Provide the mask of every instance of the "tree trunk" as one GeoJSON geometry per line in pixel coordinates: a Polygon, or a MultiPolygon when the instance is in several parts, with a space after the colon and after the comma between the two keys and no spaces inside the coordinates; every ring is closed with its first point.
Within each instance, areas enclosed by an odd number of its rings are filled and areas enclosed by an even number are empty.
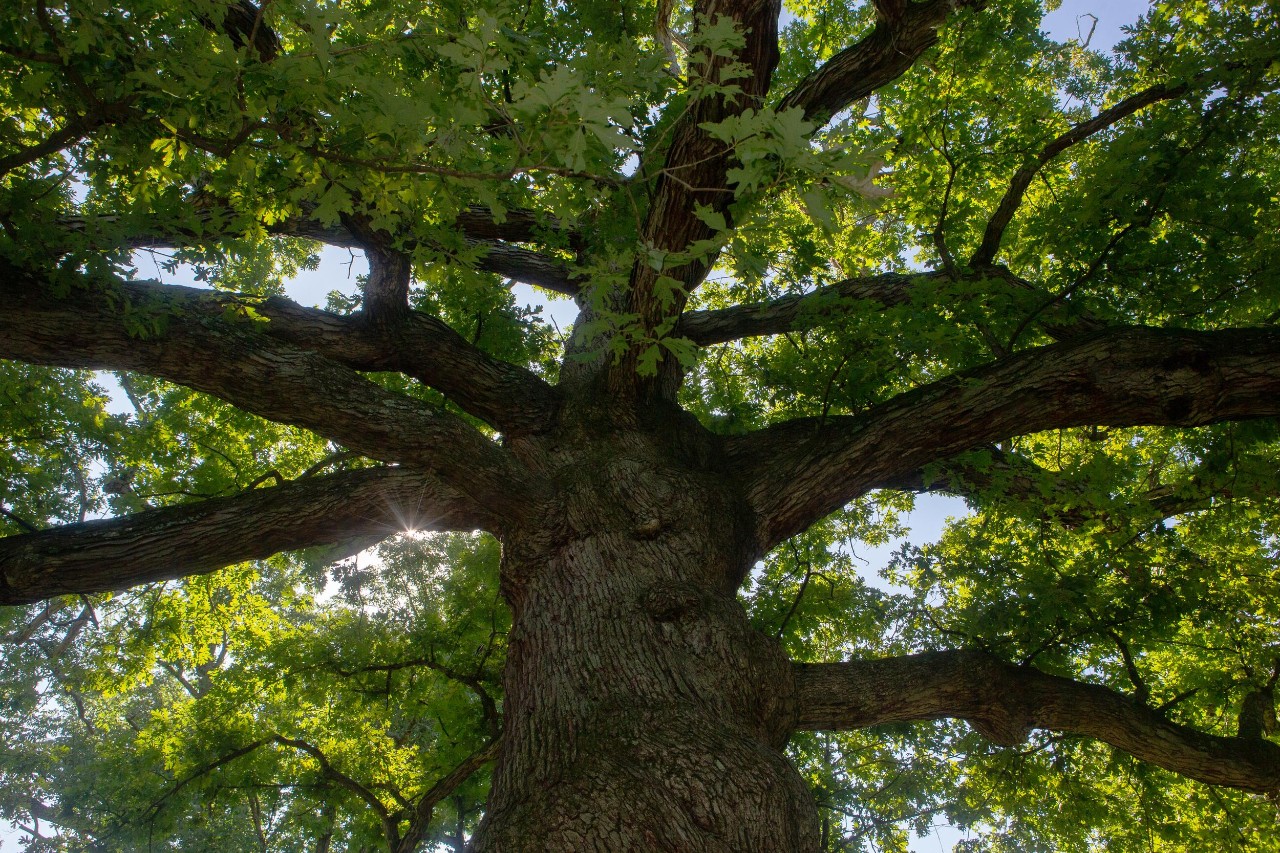
{"type": "Polygon", "coordinates": [[[514,611],[505,678],[504,737],[486,815],[473,843],[475,851],[746,851],[792,853],[818,850],[817,816],[810,793],[781,751],[796,721],[795,684],[782,648],[751,628],[734,594],[753,559],[744,508],[722,469],[712,440],[689,416],[673,412],[626,418],[611,410],[567,414],[555,434],[512,444],[545,472],[550,497],[504,538],[503,592],[514,611]]]}

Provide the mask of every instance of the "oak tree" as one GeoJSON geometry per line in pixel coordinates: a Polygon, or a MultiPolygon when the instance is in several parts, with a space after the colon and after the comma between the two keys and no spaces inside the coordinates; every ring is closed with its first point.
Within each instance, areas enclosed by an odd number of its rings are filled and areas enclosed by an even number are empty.
{"type": "Polygon", "coordinates": [[[0,816],[22,824],[32,849],[790,851],[904,849],[908,833],[940,818],[972,831],[963,849],[1274,849],[1280,770],[1273,697],[1279,674],[1280,410],[1280,28],[1269,0],[1157,3],[1112,53],[1044,34],[1037,0],[656,0],[567,4],[520,0],[263,0],[13,0],[0,7],[0,470],[0,626],[4,633],[0,816]],[[858,553],[896,538],[916,494],[960,495],[970,507],[935,543],[903,547],[871,584],[858,553]],[[286,283],[327,245],[363,256],[368,272],[321,310],[286,297],[286,283]],[[517,283],[573,299],[577,319],[564,329],[516,300],[517,283]]]}

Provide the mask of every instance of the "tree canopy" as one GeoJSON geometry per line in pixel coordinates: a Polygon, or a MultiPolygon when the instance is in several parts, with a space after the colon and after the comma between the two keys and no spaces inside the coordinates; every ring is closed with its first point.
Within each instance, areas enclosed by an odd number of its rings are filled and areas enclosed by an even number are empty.
{"type": "MultiPolygon", "coordinates": [[[[1048,0],[725,0],[547,3],[536,0],[128,0],[9,0],[0,9],[0,605],[0,818],[21,824],[30,850],[464,850],[482,819],[517,677],[503,674],[528,580],[518,561],[542,548],[552,494],[574,489],[557,453],[619,500],[647,475],[639,456],[604,456],[589,440],[651,425],[609,406],[625,400],[662,435],[702,435],[673,451],[735,497],[718,528],[734,558],[719,582],[790,661],[785,752],[814,798],[824,851],[905,850],[912,834],[944,822],[968,832],[956,850],[1273,850],[1280,846],[1275,696],[1280,664],[1280,33],[1272,0],[1156,2],[1112,53],[1042,31],[1048,0]],[[286,285],[327,246],[364,254],[369,272],[316,309],[288,299],[286,285]],[[886,566],[866,566],[858,555],[899,539],[915,498],[934,492],[968,501],[936,542],[901,546],[886,566]],[[563,328],[512,294],[517,283],[575,300],[577,320],[563,328]]],[[[706,604],[706,590],[675,584],[643,600],[659,632],[706,604]]],[[[640,551],[680,524],[639,487],[627,539],[640,551]]]]}

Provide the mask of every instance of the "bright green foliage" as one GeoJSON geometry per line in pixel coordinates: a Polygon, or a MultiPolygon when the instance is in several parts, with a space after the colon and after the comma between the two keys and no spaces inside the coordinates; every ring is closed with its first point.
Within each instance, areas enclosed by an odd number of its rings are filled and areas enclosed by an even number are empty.
{"type": "MultiPolygon", "coordinates": [[[[507,618],[496,594],[497,544],[490,539],[452,537],[399,539],[368,555],[332,565],[328,587],[316,592],[316,578],[298,558],[283,558],[94,603],[92,610],[60,601],[32,613],[48,620],[7,654],[4,710],[10,725],[4,740],[5,816],[25,815],[30,796],[57,797],[67,812],[52,818],[71,832],[63,843],[78,850],[77,838],[97,838],[110,849],[137,850],[159,840],[203,850],[307,849],[328,832],[339,849],[377,848],[385,836],[369,797],[395,815],[493,734],[507,618]]],[[[436,811],[441,833],[470,832],[486,793],[484,773],[469,779],[436,811]]],[[[8,631],[22,629],[21,612],[5,612],[8,631]]]]}
{"type": "MultiPolygon", "coordinates": [[[[1205,328],[1274,324],[1280,316],[1280,29],[1274,2],[1158,3],[1113,55],[1056,42],[1039,29],[1044,3],[1012,0],[957,17],[911,71],[819,130],[774,101],[704,129],[735,147],[732,208],[696,212],[715,235],[676,254],[634,242],[649,196],[635,175],[638,154],[664,148],[674,116],[706,92],[671,74],[649,2],[264,2],[280,53],[267,63],[218,28],[228,6],[216,0],[34,2],[0,3],[0,158],[25,154],[65,127],[92,126],[92,136],[0,176],[0,255],[19,263],[146,277],[150,263],[122,237],[165,229],[239,236],[158,259],[215,289],[266,299],[317,262],[318,243],[272,231],[303,212],[330,226],[354,215],[402,236],[415,265],[412,301],[494,356],[556,376],[563,332],[521,307],[454,223],[469,208],[533,211],[554,256],[587,283],[583,299],[620,356],[642,333],[601,294],[643,256],[659,272],[721,253],[691,305],[708,309],[804,292],[872,271],[918,274],[909,299],[888,309],[834,296],[817,328],[695,350],[671,324],[638,357],[642,374],[671,352],[689,371],[680,401],[717,432],[733,434],[795,417],[857,412],[917,385],[1048,339],[1041,318],[1205,328]],[[1052,159],[1032,183],[1001,244],[1009,276],[928,278],[928,270],[964,270],[1014,172],[1070,126],[1154,83],[1209,76],[1207,91],[1158,103],[1052,159]],[[594,250],[586,267],[563,234],[578,227],[594,250]]],[[[508,616],[497,590],[498,544],[485,536],[419,534],[386,541],[372,552],[292,554],[126,593],[0,610],[0,818],[61,828],[31,850],[318,850],[374,850],[385,843],[379,808],[403,829],[412,803],[495,733],[508,616]]],[[[1208,733],[1234,735],[1244,697],[1275,684],[1280,652],[1280,427],[1263,420],[1199,429],[1062,430],[971,453],[970,510],[933,543],[903,546],[887,567],[863,565],[858,554],[900,540],[911,493],[885,490],[861,499],[778,548],[755,571],[742,597],[758,629],[778,637],[796,660],[821,661],[970,646],[1127,692],[1208,733]],[[1001,461],[1014,454],[1038,467],[1010,472],[1001,461]]],[[[822,806],[830,851],[905,850],[912,833],[946,821],[972,832],[958,851],[1265,851],[1280,848],[1274,803],[1187,781],[1092,741],[1038,732],[1024,748],[997,748],[962,723],[942,722],[843,734],[800,734],[789,749],[822,806]]],[[[161,380],[0,363],[0,534],[239,492],[323,470],[367,465],[299,428],[280,426],[161,380]]],[[[872,3],[789,2],[774,92],[779,96],[872,26],[872,3]]],[[[482,814],[488,771],[478,772],[435,809],[429,843],[460,846],[482,814]]],[[[743,37],[729,25],[708,27],[688,51],[721,57],[743,37]]],[[[128,305],[139,340],[166,321],[153,305],[128,305]]],[[[397,373],[378,381],[437,403],[440,396],[397,373]]],[[[688,29],[689,8],[677,3],[671,27],[688,29]]],[[[347,314],[357,305],[336,294],[329,308],[347,314]]],[[[247,298],[236,319],[261,321],[247,298]]],[[[663,299],[684,296],[669,277],[663,299]]]]}

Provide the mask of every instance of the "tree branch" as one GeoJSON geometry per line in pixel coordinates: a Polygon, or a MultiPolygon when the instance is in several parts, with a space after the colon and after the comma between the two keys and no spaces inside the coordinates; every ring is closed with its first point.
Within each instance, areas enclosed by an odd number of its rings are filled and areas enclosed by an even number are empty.
{"type": "Polygon", "coordinates": [[[1035,158],[1019,168],[986,227],[981,243],[969,261],[970,267],[979,268],[992,263],[999,249],[1004,233],[1017,211],[1031,182],[1044,166],[1064,151],[1146,107],[1159,101],[1172,99],[1187,93],[1191,88],[1185,84],[1175,85],[1157,84],[1127,98],[1087,121],[1079,123],[1047,144],[1035,158]]]}
{"type": "Polygon", "coordinates": [[[369,265],[369,273],[362,285],[362,301],[365,314],[377,324],[392,322],[404,316],[409,311],[409,294],[412,277],[410,258],[396,248],[390,234],[374,228],[366,214],[348,214],[341,219],[363,250],[369,265]]]}
{"type": "Polygon", "coordinates": [[[224,17],[219,21],[215,21],[205,16],[198,16],[202,24],[212,30],[220,30],[228,36],[236,48],[251,46],[253,52],[262,63],[273,62],[281,48],[280,38],[263,20],[263,8],[255,5],[249,0],[228,0],[224,17]]]}
{"type": "Polygon", "coordinates": [[[983,734],[1002,746],[1022,743],[1034,728],[1074,733],[1104,741],[1143,760],[1197,781],[1263,793],[1280,792],[1280,745],[1260,738],[1218,737],[1170,722],[1147,706],[1104,687],[1053,676],[1030,667],[1013,666],[981,651],[933,652],[897,658],[830,664],[796,664],[795,669],[799,700],[799,730],[849,730],[891,723],[947,718],[964,718],[983,734]]]}
{"type": "Polygon", "coordinates": [[[469,207],[457,216],[455,226],[469,238],[476,240],[492,240],[510,243],[538,243],[547,234],[561,235],[571,247],[581,243],[582,235],[574,229],[570,228],[550,217],[527,210],[507,210],[499,222],[488,209],[480,207],[469,207]]]}
{"type": "Polygon", "coordinates": [[[264,335],[311,351],[357,371],[400,371],[441,392],[465,411],[512,435],[535,431],[547,425],[558,405],[558,394],[551,386],[528,370],[493,357],[469,343],[443,321],[422,312],[411,312],[373,324],[363,314],[341,315],[301,306],[284,297],[259,298],[208,290],[142,281],[119,282],[118,286],[128,304],[162,306],[167,313],[218,320],[250,307],[268,322],[259,325],[264,335]]]}
{"type": "MultiPolygon", "coordinates": [[[[463,410],[491,424],[509,436],[538,431],[548,424],[559,404],[559,393],[531,371],[491,356],[471,344],[438,318],[419,312],[410,312],[394,322],[370,324],[360,314],[344,316],[304,307],[278,296],[259,302],[254,308],[267,319],[266,334],[305,348],[357,370],[402,372],[440,391],[463,410]]],[[[198,304],[223,306],[234,305],[239,297],[185,288],[132,282],[127,286],[161,291],[198,304]]]]}
{"type": "Polygon", "coordinates": [[[883,273],[865,277],[852,278],[802,294],[789,295],[758,303],[742,304],[723,309],[691,311],[681,317],[679,332],[698,345],[706,346],[744,338],[786,333],[821,326],[827,318],[847,312],[851,303],[871,302],[885,308],[907,304],[911,301],[913,285],[921,281],[936,281],[947,277],[941,272],[916,274],[883,273]]]}
{"type": "Polygon", "coordinates": [[[729,463],[742,479],[757,516],[757,542],[762,553],[867,490],[971,448],[1012,436],[1070,426],[1199,426],[1215,422],[1280,414],[1280,329],[1238,329],[1207,332],[1122,327],[1069,342],[1025,351],[907,392],[856,416],[799,419],[724,441],[729,463]]]}
{"type": "MultiPolygon", "coordinates": [[[[884,273],[848,279],[801,294],[793,294],[762,302],[741,304],[722,309],[690,311],[682,316],[678,332],[702,347],[744,338],[788,333],[821,327],[870,303],[874,310],[910,305],[922,287],[937,287],[953,279],[946,271],[916,273],[884,273]]],[[[1040,327],[1054,339],[1064,340],[1099,331],[1104,325],[1093,318],[1075,316],[1058,300],[1026,280],[1014,276],[1002,267],[989,267],[979,273],[960,277],[959,281],[998,280],[1015,291],[1038,295],[1044,308],[1036,317],[1040,327]]],[[[981,298],[982,292],[970,290],[967,298],[981,298]]]]}
{"type": "MultiPolygon", "coordinates": [[[[478,208],[470,208],[458,216],[454,225],[463,233],[468,247],[477,250],[475,268],[572,297],[581,290],[568,264],[557,258],[513,243],[534,241],[542,224],[535,214],[528,212],[513,212],[500,224],[488,212],[478,208]]],[[[227,223],[234,219],[235,213],[216,205],[202,207],[183,223],[165,224],[144,233],[133,228],[128,235],[111,235],[111,239],[93,243],[100,248],[156,249],[160,248],[175,249],[206,245],[223,237],[238,236],[243,230],[227,229],[227,223]]],[[[366,250],[367,241],[344,224],[325,225],[304,214],[263,226],[268,233],[278,236],[303,238],[342,248],[366,250]]],[[[74,233],[92,233],[92,229],[113,223],[112,217],[66,217],[59,221],[64,228],[74,233]]],[[[576,232],[567,231],[571,244],[579,239],[576,232]]],[[[411,251],[417,241],[408,240],[403,248],[411,251]]]]}
{"type": "Polygon", "coordinates": [[[823,125],[834,115],[905,73],[937,39],[937,28],[959,8],[982,9],[987,0],[932,0],[922,3],[905,3],[900,0],[883,0],[877,4],[879,20],[873,30],[860,41],[838,53],[803,80],[779,104],[778,111],[794,108],[802,109],[807,120],[823,125]]]}
{"type": "MultiPolygon", "coordinates": [[[[1100,519],[1120,525],[1121,521],[1110,517],[1114,509],[1096,501],[1087,484],[1065,473],[1047,469],[1020,455],[989,447],[973,456],[961,455],[938,465],[936,471],[917,470],[900,475],[875,487],[914,492],[941,492],[969,499],[979,499],[984,496],[1017,501],[1033,501],[1066,528],[1075,529],[1091,519],[1100,519]]],[[[1275,481],[1240,483],[1233,472],[1218,472],[1202,467],[1180,483],[1163,483],[1136,494],[1131,505],[1123,508],[1121,518],[1136,519],[1139,524],[1207,509],[1218,499],[1270,500],[1278,496],[1275,481]]]]}
{"type": "Polygon", "coordinates": [[[21,147],[9,154],[0,158],[0,178],[16,169],[58,152],[83,138],[95,129],[99,123],[78,117],[69,121],[61,128],[42,141],[21,147]]]}
{"type": "Polygon", "coordinates": [[[414,853],[424,838],[429,827],[436,805],[451,794],[460,785],[483,766],[496,758],[501,743],[497,740],[493,740],[470,755],[437,782],[422,796],[414,807],[409,826],[397,846],[393,848],[392,853],[414,853]]]}
{"type": "Polygon", "coordinates": [[[476,261],[476,268],[494,273],[517,282],[533,285],[570,297],[577,296],[581,288],[568,264],[558,259],[500,241],[469,240],[468,244],[483,250],[476,261]]]}
{"type": "Polygon", "coordinates": [[[270,740],[281,745],[292,747],[309,755],[316,760],[320,766],[322,774],[353,793],[367,804],[379,818],[389,849],[398,853],[401,849],[401,839],[396,818],[370,789],[334,767],[322,750],[307,741],[276,734],[270,740]]]}
{"type": "Polygon", "coordinates": [[[217,318],[187,310],[189,303],[167,299],[134,301],[140,292],[118,281],[80,281],[61,299],[45,277],[0,264],[0,293],[7,307],[0,317],[0,357],[64,367],[131,370],[166,379],[220,398],[240,408],[273,421],[304,427],[369,457],[383,461],[428,464],[451,486],[514,511],[519,507],[520,478],[505,451],[458,417],[377,385],[351,369],[312,351],[272,338],[248,312],[232,310],[217,318]]]}
{"type": "MultiPolygon", "coordinates": [[[[653,153],[664,158],[659,171],[656,163],[644,162],[638,174],[657,177],[641,234],[641,243],[667,252],[684,252],[694,243],[712,238],[713,231],[694,211],[698,204],[726,215],[735,194],[727,187],[727,175],[732,159],[732,149],[705,129],[706,125],[721,122],[750,108],[758,108],[767,93],[779,58],[777,40],[781,0],[697,0],[694,10],[695,27],[716,20],[732,19],[743,37],[743,46],[731,57],[690,57],[687,71],[694,89],[685,112],[675,122],[668,148],[653,153]],[[745,67],[747,75],[721,78],[722,72],[735,63],[745,67]],[[714,87],[733,85],[740,89],[740,94],[725,94],[714,87]],[[698,85],[712,86],[713,94],[697,93],[698,85]]],[[[714,261],[714,256],[688,262],[677,268],[658,271],[644,255],[635,259],[630,278],[632,308],[647,331],[656,328],[664,317],[679,313],[688,294],[700,283],[714,261]],[[669,276],[682,284],[683,294],[659,294],[656,283],[661,276],[669,276]]]]}
{"type": "Polygon", "coordinates": [[[374,468],[314,477],[226,497],[144,511],[121,518],[69,524],[35,533],[0,538],[0,605],[26,604],[60,595],[117,591],[141,584],[207,573],[235,563],[267,557],[278,552],[336,543],[356,537],[381,538],[414,529],[465,530],[496,527],[496,518],[483,506],[441,483],[437,477],[401,468],[374,468]]]}

